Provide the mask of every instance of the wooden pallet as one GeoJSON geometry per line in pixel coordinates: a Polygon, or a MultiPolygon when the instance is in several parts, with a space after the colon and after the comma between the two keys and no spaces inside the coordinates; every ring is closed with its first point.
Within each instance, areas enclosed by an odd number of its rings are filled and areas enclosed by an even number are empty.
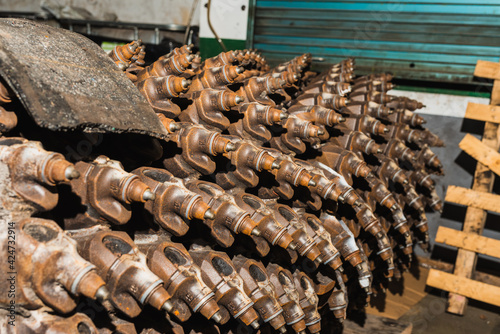
{"type": "Polygon", "coordinates": [[[484,283],[473,279],[478,254],[484,254],[500,258],[500,241],[487,238],[482,236],[486,218],[486,211],[500,212],[500,196],[491,194],[494,181],[494,173],[500,175],[500,127],[500,102],[500,63],[478,61],[474,75],[480,77],[494,79],[490,105],[483,105],[469,102],[465,117],[476,120],[485,121],[484,135],[481,141],[469,134],[460,142],[459,147],[478,161],[471,190],[453,186],[448,187],[445,201],[468,206],[462,231],[458,231],[439,226],[436,241],[459,248],[453,274],[431,268],[427,281],[427,285],[450,292],[447,311],[451,313],[464,315],[467,304],[467,297],[498,306],[500,306],[500,286],[484,283]]]}

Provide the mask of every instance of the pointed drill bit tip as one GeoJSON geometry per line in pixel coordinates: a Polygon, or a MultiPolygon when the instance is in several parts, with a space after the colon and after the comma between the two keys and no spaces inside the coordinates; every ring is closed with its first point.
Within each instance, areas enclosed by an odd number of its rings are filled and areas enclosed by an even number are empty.
{"type": "Polygon", "coordinates": [[[280,120],[287,119],[289,116],[287,113],[283,112],[282,111],[279,115],[280,120]]]}
{"type": "Polygon", "coordinates": [[[310,181],[309,179],[308,186],[315,187],[317,185],[316,180],[315,182],[312,178],[310,181]]]}
{"type": "Polygon", "coordinates": [[[236,73],[240,74],[244,72],[244,68],[242,67],[237,67],[236,69],[236,73]]]}
{"type": "Polygon", "coordinates": [[[377,151],[377,153],[381,153],[384,151],[380,148],[378,148],[377,151]]]}
{"type": "Polygon", "coordinates": [[[314,261],[315,264],[319,266],[319,265],[323,263],[323,260],[319,257],[317,257],[314,261]]]}
{"type": "Polygon", "coordinates": [[[397,205],[395,203],[392,207],[391,205],[391,210],[396,210],[397,209],[397,205]]]}
{"type": "Polygon", "coordinates": [[[280,169],[280,163],[278,161],[274,161],[271,166],[271,169],[280,169]]]}
{"type": "Polygon", "coordinates": [[[321,136],[325,134],[325,131],[324,130],[320,128],[317,132],[318,136],[321,136]]]}
{"type": "Polygon", "coordinates": [[[364,287],[364,291],[367,293],[371,292],[370,291],[370,288],[368,287],[364,287]]]}
{"type": "Polygon", "coordinates": [[[390,282],[392,282],[392,277],[387,277],[387,281],[390,282]]]}
{"type": "Polygon", "coordinates": [[[208,209],[204,214],[204,219],[210,219],[210,220],[215,218],[215,216],[214,212],[210,209],[208,209]]]}
{"type": "Polygon", "coordinates": [[[171,312],[172,311],[174,306],[172,302],[168,300],[169,301],[167,301],[163,304],[162,309],[163,310],[167,312],[171,312]]]}
{"type": "Polygon", "coordinates": [[[236,95],[235,99],[235,103],[238,104],[242,103],[244,100],[244,98],[242,96],[238,95],[236,95]]]}
{"type": "Polygon", "coordinates": [[[193,54],[190,54],[186,56],[186,60],[189,62],[192,62],[195,57],[193,54]]]}
{"type": "Polygon", "coordinates": [[[341,123],[345,122],[346,120],[346,118],[345,118],[341,116],[341,117],[338,118],[338,122],[341,123]]]}
{"type": "Polygon", "coordinates": [[[390,115],[394,113],[394,110],[390,109],[388,109],[388,114],[390,115]]]}
{"type": "Polygon", "coordinates": [[[220,323],[222,321],[222,317],[220,313],[221,312],[216,311],[218,312],[214,313],[212,317],[210,318],[217,323],[220,323]]]}
{"type": "Polygon", "coordinates": [[[78,170],[73,166],[68,166],[65,171],[65,175],[66,179],[70,180],[79,178],[80,176],[80,174],[78,170]]]}
{"type": "Polygon", "coordinates": [[[127,63],[121,62],[117,64],[118,68],[122,71],[125,71],[128,67],[128,65],[126,64],[127,63]]]}
{"type": "Polygon", "coordinates": [[[256,330],[260,327],[258,320],[256,320],[250,324],[251,327],[256,330]]]}
{"type": "Polygon", "coordinates": [[[229,142],[226,146],[226,152],[234,151],[236,150],[236,146],[233,142],[229,142]]]}
{"type": "Polygon", "coordinates": [[[169,128],[170,132],[174,132],[180,129],[181,127],[178,123],[172,122],[169,124],[169,128]]]}
{"type": "Polygon", "coordinates": [[[408,184],[408,180],[406,178],[404,181],[403,179],[403,184],[406,185],[408,184]]]}
{"type": "Polygon", "coordinates": [[[181,83],[181,86],[185,89],[189,87],[191,83],[191,80],[183,79],[181,83]]]}
{"type": "Polygon", "coordinates": [[[261,234],[260,230],[258,228],[254,228],[251,232],[252,235],[259,237],[261,234]]]}
{"type": "Polygon", "coordinates": [[[101,303],[109,299],[110,294],[108,289],[103,284],[97,291],[94,298],[101,303]]]}
{"type": "Polygon", "coordinates": [[[149,189],[147,189],[143,194],[143,199],[144,201],[153,200],[155,199],[155,193],[154,193],[149,189]]]}
{"type": "Polygon", "coordinates": [[[283,334],[287,332],[287,330],[285,326],[281,326],[283,327],[278,328],[278,331],[283,334]]]}
{"type": "Polygon", "coordinates": [[[389,129],[385,127],[383,130],[384,133],[388,133],[390,130],[389,129]]]}

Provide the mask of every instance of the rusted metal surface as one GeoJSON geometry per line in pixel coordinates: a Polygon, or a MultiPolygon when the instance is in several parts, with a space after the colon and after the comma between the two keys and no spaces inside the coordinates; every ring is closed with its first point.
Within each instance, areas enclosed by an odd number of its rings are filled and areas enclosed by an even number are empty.
{"type": "Polygon", "coordinates": [[[126,132],[143,133],[161,138],[167,134],[144,99],[99,46],[81,35],[28,20],[16,19],[0,19],[0,39],[2,47],[0,51],[0,74],[23,104],[26,109],[40,126],[53,130],[64,129],[80,129],[90,132],[126,132]]]}
{"type": "Polygon", "coordinates": [[[254,303],[247,295],[244,290],[243,284],[243,280],[234,267],[226,253],[213,251],[207,248],[197,246],[190,250],[190,254],[196,263],[201,269],[201,275],[203,280],[215,293],[215,299],[219,305],[224,307],[221,311],[222,316],[221,323],[227,322],[229,316],[239,319],[246,325],[250,325],[255,329],[259,329],[258,316],[256,312],[253,308],[254,303]]]}
{"type": "MultiPolygon", "coordinates": [[[[102,145],[72,164],[63,158],[64,145],[54,145],[60,139],[71,142],[73,138],[44,130],[50,152],[22,136],[41,136],[35,124],[26,125],[17,88],[0,84],[0,132],[22,137],[0,137],[0,222],[15,221],[21,226],[34,225],[35,237],[19,232],[26,247],[20,279],[25,292],[22,313],[38,318],[40,324],[23,322],[27,332],[48,328],[64,333],[63,322],[71,333],[74,318],[59,318],[44,312],[49,308],[59,315],[74,312],[87,333],[205,333],[235,333],[242,325],[265,331],[320,333],[322,319],[335,326],[347,316],[349,302],[359,307],[411,264],[414,244],[426,249],[429,243],[426,208],[442,209],[431,175],[442,175],[442,166],[430,146],[443,144],[435,135],[423,128],[424,120],[412,111],[423,106],[416,101],[392,96],[385,91],[392,88],[392,75],[354,76],[355,59],[345,59],[321,74],[310,71],[312,54],[302,54],[272,69],[256,50],[229,51],[204,61],[192,52],[193,46],[179,47],[145,68],[145,47],[136,41],[115,48],[106,61],[114,73],[100,72],[101,80],[113,80],[115,74],[136,88],[130,99],[120,91],[115,91],[131,109],[142,94],[153,110],[147,107],[167,141],[135,140],[122,135],[104,138],[102,145]],[[102,303],[95,324],[81,315],[82,295],[102,303]],[[42,210],[66,228],[65,232],[52,221],[28,217],[42,210]],[[90,269],[82,275],[82,267],[90,269]]],[[[40,58],[11,56],[43,62],[42,72],[53,67],[56,74],[74,70],[69,79],[82,74],[73,65],[61,64],[68,51],[69,45],[50,63],[47,59],[52,54],[40,52],[40,58]]],[[[34,39],[49,31],[48,40],[65,34],[40,27],[34,39]]],[[[8,29],[33,28],[38,25],[17,22],[8,29]]],[[[4,62],[0,71],[9,71],[18,81],[29,76],[17,76],[4,62]]],[[[107,117],[96,128],[107,131],[107,117]]],[[[100,57],[93,54],[81,67],[100,57]]],[[[26,86],[41,95],[40,86],[26,86]]],[[[92,67],[86,78],[97,75],[92,67]]],[[[147,134],[157,136],[153,127],[147,134]]],[[[77,50],[73,60],[82,56],[77,50]]],[[[50,72],[42,78],[54,78],[50,72]]]]}
{"type": "Polygon", "coordinates": [[[300,306],[300,297],[293,280],[293,277],[289,271],[278,265],[274,264],[269,264],[266,269],[270,279],[275,289],[279,304],[284,309],[284,317],[287,325],[291,326],[295,332],[301,334],[305,333],[306,325],[304,312],[300,306]]]}
{"type": "MultiPolygon", "coordinates": [[[[60,314],[68,314],[76,308],[78,301],[76,296],[85,296],[105,303],[110,296],[103,280],[97,273],[97,268],[91,263],[85,260],[78,254],[75,241],[66,235],[62,229],[53,221],[37,218],[27,218],[17,222],[17,264],[18,272],[14,275],[17,288],[14,292],[16,296],[16,304],[26,309],[31,310],[41,309],[47,307],[60,314]]],[[[4,279],[0,284],[3,291],[8,291],[11,282],[4,279]]],[[[4,304],[10,304],[5,293],[0,302],[4,304]]],[[[7,243],[5,239],[3,250],[7,255],[7,243]]]]}
{"type": "Polygon", "coordinates": [[[215,294],[203,281],[201,275],[201,269],[196,265],[188,252],[182,244],[175,243],[168,241],[159,241],[152,243],[146,238],[144,243],[141,243],[142,240],[136,238],[136,242],[141,250],[147,255],[148,265],[154,273],[164,280],[164,284],[165,288],[172,297],[171,301],[173,305],[174,312],[173,313],[179,320],[184,322],[191,316],[192,312],[199,312],[208,319],[212,319],[218,323],[222,321],[222,317],[219,312],[219,308],[215,300],[215,294]]]}
{"type": "Polygon", "coordinates": [[[113,224],[124,224],[130,220],[131,216],[131,210],[130,205],[134,202],[144,202],[155,199],[155,195],[147,185],[136,175],[126,172],[120,162],[108,158],[104,156],[101,156],[91,163],[79,162],[75,165],[76,169],[82,177],[71,182],[72,189],[82,200],[82,204],[87,207],[86,212],[72,222],[77,223],[82,223],[89,226],[103,222],[109,222],[113,224]]]}
{"type": "Polygon", "coordinates": [[[90,317],[82,313],[78,313],[65,317],[39,310],[30,312],[30,321],[25,321],[20,324],[15,333],[37,334],[39,333],[62,334],[83,333],[96,334],[101,332],[92,321],[90,317]]]}
{"type": "Polygon", "coordinates": [[[234,241],[233,233],[238,234],[240,233],[251,236],[260,236],[261,233],[255,221],[251,218],[250,213],[238,206],[233,195],[225,192],[221,187],[213,183],[197,180],[193,180],[186,184],[189,189],[198,194],[211,206],[213,213],[211,217],[206,217],[205,224],[210,227],[212,235],[220,245],[227,247],[231,246],[234,241]]]}
{"type": "Polygon", "coordinates": [[[227,130],[230,124],[229,119],[222,114],[228,112],[232,108],[243,102],[243,98],[239,95],[228,90],[204,89],[191,94],[189,95],[193,102],[179,117],[181,121],[201,124],[219,129],[221,131],[227,130]]]}
{"type": "Polygon", "coordinates": [[[94,233],[86,233],[82,231],[76,231],[70,235],[78,243],[78,252],[86,259],[94,265],[99,275],[105,279],[106,286],[109,290],[109,298],[114,306],[129,317],[137,317],[142,310],[142,306],[148,304],[157,309],[171,312],[174,306],[170,300],[172,296],[164,289],[164,282],[148,268],[145,254],[140,252],[138,248],[126,233],[94,228],[94,233]]]}
{"type": "Polygon", "coordinates": [[[210,130],[203,126],[183,122],[179,123],[180,129],[175,134],[172,139],[182,151],[182,153],[167,157],[163,162],[164,166],[176,176],[183,178],[190,176],[202,174],[203,175],[211,174],[215,172],[216,166],[212,159],[213,156],[235,150],[235,145],[229,139],[222,135],[217,131],[210,130]]]}
{"type": "Polygon", "coordinates": [[[319,299],[314,289],[314,284],[310,278],[303,272],[297,270],[293,273],[294,283],[299,295],[299,306],[303,309],[305,316],[304,320],[309,332],[312,333],[319,333],[321,330],[321,317],[318,311],[318,305],[319,299]]]}
{"type": "MultiPolygon", "coordinates": [[[[58,194],[55,187],[57,184],[70,181],[77,178],[81,175],[72,164],[66,160],[62,154],[53,152],[45,151],[42,147],[41,143],[37,142],[29,141],[23,138],[0,138],[0,162],[9,170],[10,188],[27,203],[33,206],[36,211],[47,211],[52,209],[57,205],[58,199],[58,194]]],[[[9,207],[9,202],[13,203],[14,198],[4,198],[4,206],[9,207]]]]}
{"type": "Polygon", "coordinates": [[[266,272],[266,269],[261,262],[238,255],[232,260],[243,280],[244,290],[254,303],[254,307],[259,313],[264,322],[270,324],[273,328],[282,332],[286,332],[285,324],[285,320],[283,316],[283,310],[277,299],[275,288],[272,284],[266,272]]]}
{"type": "Polygon", "coordinates": [[[145,205],[145,209],[153,215],[155,222],[167,231],[174,235],[179,236],[186,234],[189,228],[188,222],[193,219],[200,219],[200,220],[212,218],[214,214],[211,210],[210,205],[205,202],[202,196],[192,191],[188,190],[181,179],[175,177],[165,169],[160,169],[148,167],[142,167],[133,171],[134,174],[138,175],[141,181],[153,190],[155,197],[153,201],[148,201],[145,205]]]}

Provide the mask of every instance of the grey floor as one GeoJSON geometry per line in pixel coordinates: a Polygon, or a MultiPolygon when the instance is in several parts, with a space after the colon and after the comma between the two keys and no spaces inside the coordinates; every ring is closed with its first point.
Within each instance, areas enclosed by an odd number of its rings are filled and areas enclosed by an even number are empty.
{"type": "MultiPolygon", "coordinates": [[[[471,188],[476,163],[474,159],[462,151],[458,146],[465,134],[470,133],[480,138],[484,127],[484,123],[455,117],[445,117],[430,115],[423,115],[427,122],[426,127],[445,141],[447,147],[436,147],[432,148],[442,162],[446,173],[444,177],[432,177],[436,182],[436,190],[443,200],[448,185],[455,185],[467,188],[471,188]]],[[[430,212],[427,214],[429,222],[431,240],[434,240],[438,227],[443,226],[459,230],[462,230],[466,207],[446,203],[442,214],[430,212]]],[[[433,249],[431,254],[426,254],[417,248],[417,255],[443,260],[453,264],[456,256],[456,249],[441,245],[434,245],[433,249]]],[[[488,214],[484,234],[482,235],[500,240],[500,215],[488,214]]],[[[500,272],[500,265],[498,259],[480,256],[478,263],[479,270],[487,272],[500,272]]],[[[494,192],[498,193],[500,188],[499,178],[497,178],[494,192]]]]}
{"type": "Polygon", "coordinates": [[[398,320],[401,322],[412,323],[413,327],[413,334],[418,334],[422,333],[431,334],[446,334],[450,333],[457,334],[496,334],[500,333],[500,310],[486,305],[475,302],[470,302],[464,316],[454,315],[446,312],[446,294],[435,291],[438,294],[429,294],[408,312],[398,320]]]}

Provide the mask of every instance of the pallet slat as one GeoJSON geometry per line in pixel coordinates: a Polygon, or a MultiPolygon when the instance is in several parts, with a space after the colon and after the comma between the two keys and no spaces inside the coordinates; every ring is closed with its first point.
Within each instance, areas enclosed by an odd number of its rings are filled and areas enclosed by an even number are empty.
{"type": "Polygon", "coordinates": [[[491,79],[500,79],[500,63],[488,61],[478,60],[474,71],[474,76],[491,79]]]}
{"type": "Polygon", "coordinates": [[[465,118],[494,123],[500,123],[500,107],[469,102],[466,111],[465,118]]]}
{"type": "Polygon", "coordinates": [[[472,207],[478,208],[484,210],[500,213],[500,195],[491,194],[491,193],[482,192],[456,186],[450,185],[447,190],[445,201],[467,206],[472,207]]]}
{"type": "MultiPolygon", "coordinates": [[[[442,271],[449,273],[452,273],[454,269],[454,265],[452,264],[418,256],[417,255],[418,264],[422,267],[428,269],[434,269],[442,271]]],[[[471,277],[473,280],[481,282],[487,284],[498,286],[500,287],[500,277],[492,275],[482,272],[475,270],[471,277]]]]}
{"type": "Polygon", "coordinates": [[[487,167],[498,175],[500,175],[500,154],[494,149],[482,143],[481,141],[470,134],[467,134],[462,140],[459,144],[460,148],[479,162],[487,167]]]}
{"type": "MultiPolygon", "coordinates": [[[[455,264],[454,274],[462,277],[471,278],[475,270],[477,254],[471,251],[460,249],[459,248],[455,264]]],[[[470,207],[467,210],[463,227],[463,232],[470,233],[482,234],[484,228],[487,212],[481,209],[470,207]]],[[[494,174],[484,165],[478,162],[474,176],[474,182],[472,189],[477,191],[490,193],[493,187],[494,181],[494,174]]],[[[485,125],[482,143],[498,150],[500,143],[499,125],[491,122],[486,122],[485,125]]],[[[447,311],[451,313],[464,315],[467,305],[467,299],[458,294],[450,293],[448,301],[448,306],[447,311]]],[[[500,103],[500,81],[495,80],[492,93],[492,104],[496,104],[500,103]]]]}
{"type": "Polygon", "coordinates": [[[478,253],[494,257],[500,257],[500,241],[471,233],[467,233],[440,226],[435,239],[436,242],[445,244],[447,245],[464,249],[478,253]]]}
{"type": "Polygon", "coordinates": [[[448,291],[496,306],[500,306],[500,287],[498,287],[475,281],[470,279],[443,272],[435,269],[431,269],[427,281],[427,285],[443,290],[448,291]]]}
{"type": "MultiPolygon", "coordinates": [[[[460,277],[470,278],[474,275],[476,264],[477,254],[471,251],[463,249],[458,249],[454,272],[454,274],[460,277]]],[[[481,235],[484,229],[487,212],[478,208],[468,207],[463,227],[463,231],[467,233],[474,233],[481,235]]],[[[493,173],[485,165],[478,163],[475,171],[472,189],[476,191],[491,193],[495,179],[493,173]]],[[[486,121],[482,141],[483,144],[498,151],[500,147],[500,128],[499,124],[486,121]]],[[[464,315],[467,305],[467,299],[462,295],[456,293],[450,292],[448,300],[448,306],[447,311],[451,313],[464,315]]],[[[500,79],[493,82],[490,105],[496,106],[500,104],[500,79]]],[[[478,65],[478,70],[475,76],[485,76],[485,72],[490,74],[495,71],[480,71],[482,65],[478,65]]]]}

